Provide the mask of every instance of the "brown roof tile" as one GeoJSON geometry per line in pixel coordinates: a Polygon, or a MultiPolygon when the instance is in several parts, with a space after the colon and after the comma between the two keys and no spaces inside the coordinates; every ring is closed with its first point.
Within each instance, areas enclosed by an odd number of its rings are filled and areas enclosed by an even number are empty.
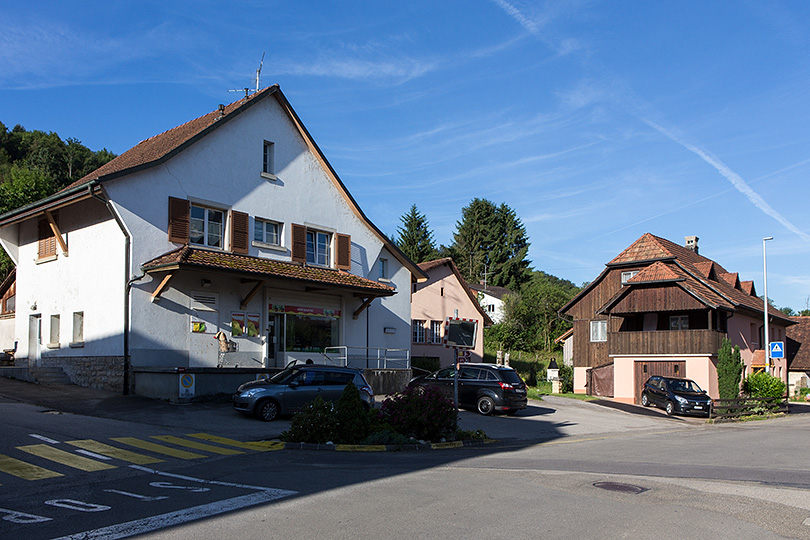
{"type": "Polygon", "coordinates": [[[343,271],[320,267],[303,265],[295,263],[195,248],[186,245],[162,255],[143,264],[142,269],[146,272],[152,272],[174,268],[187,269],[191,268],[230,271],[238,273],[244,273],[269,278],[280,278],[360,290],[379,296],[389,296],[395,294],[394,288],[386,284],[368,279],[343,271]]]}
{"type": "Polygon", "coordinates": [[[664,281],[680,279],[684,279],[683,272],[676,272],[674,268],[659,261],[641,270],[627,282],[630,283],[643,283],[664,281]]]}

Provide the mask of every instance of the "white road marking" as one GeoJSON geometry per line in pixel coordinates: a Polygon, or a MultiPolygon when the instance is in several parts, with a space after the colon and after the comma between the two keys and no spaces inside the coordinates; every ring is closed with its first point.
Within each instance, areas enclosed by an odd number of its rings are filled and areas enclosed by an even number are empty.
{"type": "Polygon", "coordinates": [[[50,444],[60,444],[60,442],[44,436],[36,434],[29,434],[29,436],[50,444]]]}
{"type": "Polygon", "coordinates": [[[87,456],[91,457],[95,459],[106,460],[111,460],[111,458],[107,456],[101,455],[90,451],[79,449],[80,450],[75,450],[76,453],[83,454],[87,456]]]}

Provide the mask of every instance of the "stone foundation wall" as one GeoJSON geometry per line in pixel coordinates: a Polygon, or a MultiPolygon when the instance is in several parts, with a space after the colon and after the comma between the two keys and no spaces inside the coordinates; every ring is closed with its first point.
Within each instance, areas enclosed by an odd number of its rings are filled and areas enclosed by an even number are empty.
{"type": "Polygon", "coordinates": [[[123,393],[123,356],[98,356],[96,357],[43,357],[40,364],[44,367],[61,367],[73,384],[80,386],[103,389],[119,393],[123,393]]]}

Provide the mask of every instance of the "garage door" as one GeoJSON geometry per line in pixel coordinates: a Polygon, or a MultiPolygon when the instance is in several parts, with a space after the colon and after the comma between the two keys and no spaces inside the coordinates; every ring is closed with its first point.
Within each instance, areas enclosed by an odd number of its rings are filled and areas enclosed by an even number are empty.
{"type": "Polygon", "coordinates": [[[642,388],[647,379],[652,376],[675,377],[685,377],[685,361],[637,361],[635,364],[635,403],[640,404],[642,388]]]}

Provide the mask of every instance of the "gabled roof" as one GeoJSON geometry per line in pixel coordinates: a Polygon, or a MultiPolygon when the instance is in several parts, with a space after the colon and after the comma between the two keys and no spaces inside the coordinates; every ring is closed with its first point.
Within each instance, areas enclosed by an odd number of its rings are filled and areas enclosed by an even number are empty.
{"type": "Polygon", "coordinates": [[[786,329],[786,342],[788,369],[792,371],[810,371],[810,317],[806,316],[790,317],[796,324],[786,329]]]}
{"type": "Polygon", "coordinates": [[[159,165],[261,101],[272,96],[279,104],[354,213],[366,223],[391,254],[405,266],[420,281],[427,278],[417,266],[366,217],[299,118],[277,84],[272,85],[226,106],[222,105],[217,109],[193,120],[142,141],[132,148],[55,194],[25,207],[19,208],[0,216],[0,226],[27,218],[47,208],[88,197],[93,189],[100,183],[159,165]]]}
{"type": "Polygon", "coordinates": [[[264,278],[277,278],[310,284],[325,285],[349,289],[378,296],[390,296],[396,293],[394,288],[388,285],[343,271],[320,267],[306,266],[299,263],[288,262],[237,254],[196,248],[185,245],[142,264],[142,270],[147,273],[174,270],[187,270],[191,269],[224,271],[264,278]]]}
{"type": "Polygon", "coordinates": [[[480,305],[476,296],[462,277],[452,259],[447,257],[419,263],[418,266],[423,272],[428,273],[432,270],[442,266],[449,267],[460,285],[466,293],[472,303],[476,308],[482,318],[483,323],[485,327],[491,326],[493,322],[480,305]]]}
{"type": "MultiPolygon", "coordinates": [[[[690,249],[646,232],[629,247],[608,263],[605,271],[559,311],[563,314],[581,298],[600,283],[611,268],[638,265],[649,265],[640,271],[602,307],[598,311],[608,310],[629,292],[628,288],[651,283],[672,281],[708,307],[732,310],[744,309],[755,314],[763,314],[763,301],[754,295],[753,282],[740,282],[738,274],[727,272],[722,266],[690,249]],[[744,287],[741,283],[751,283],[744,287]]],[[[768,311],[771,317],[787,325],[794,324],[785,314],[769,306],[768,311]]]]}
{"type": "Polygon", "coordinates": [[[554,342],[558,344],[562,343],[564,341],[573,335],[573,327],[567,330],[562,334],[555,339],[554,342]]]}
{"type": "Polygon", "coordinates": [[[467,286],[472,290],[478,292],[485,293],[498,299],[503,299],[504,295],[511,294],[513,292],[506,288],[497,286],[476,284],[467,282],[467,286]]]}

